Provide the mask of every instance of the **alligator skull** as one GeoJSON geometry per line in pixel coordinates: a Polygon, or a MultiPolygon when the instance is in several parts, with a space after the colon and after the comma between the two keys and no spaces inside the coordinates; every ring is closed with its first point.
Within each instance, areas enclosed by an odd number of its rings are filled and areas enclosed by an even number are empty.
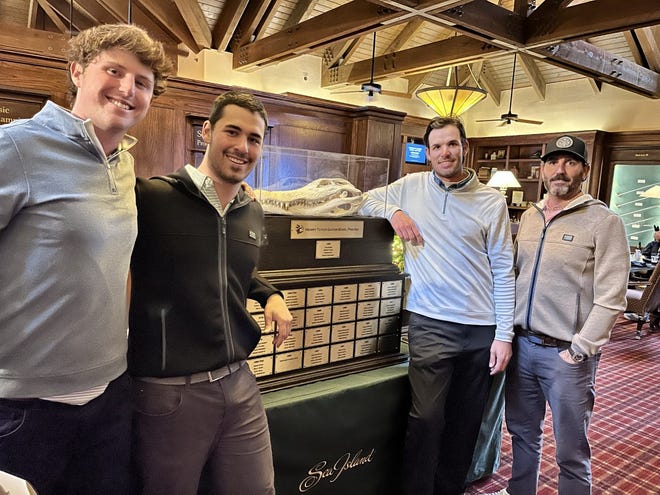
{"type": "Polygon", "coordinates": [[[319,178],[300,188],[286,191],[269,191],[261,189],[255,190],[255,195],[259,200],[265,212],[270,213],[290,215],[333,216],[344,216],[354,214],[360,207],[364,199],[364,194],[347,180],[339,178],[319,178]]]}

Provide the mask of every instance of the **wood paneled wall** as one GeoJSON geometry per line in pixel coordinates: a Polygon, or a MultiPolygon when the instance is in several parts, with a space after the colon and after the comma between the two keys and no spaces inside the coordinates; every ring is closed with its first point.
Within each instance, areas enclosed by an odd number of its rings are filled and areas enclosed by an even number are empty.
{"type": "MultiPolygon", "coordinates": [[[[278,95],[249,90],[263,101],[269,115],[269,124],[272,128],[267,144],[278,146],[390,158],[390,180],[395,180],[400,175],[401,137],[401,123],[406,114],[372,107],[363,108],[291,94],[278,95]]],[[[136,173],[141,176],[150,176],[168,173],[190,161],[192,144],[192,121],[206,118],[215,97],[228,90],[238,88],[174,77],[168,83],[168,91],[155,99],[146,118],[129,132],[140,140],[132,152],[135,158],[136,173]]],[[[3,75],[0,85],[0,90],[25,94],[33,93],[46,96],[62,106],[68,107],[67,87],[68,83],[67,64],[60,59],[52,60],[27,54],[5,53],[0,50],[0,71],[3,75]]]]}

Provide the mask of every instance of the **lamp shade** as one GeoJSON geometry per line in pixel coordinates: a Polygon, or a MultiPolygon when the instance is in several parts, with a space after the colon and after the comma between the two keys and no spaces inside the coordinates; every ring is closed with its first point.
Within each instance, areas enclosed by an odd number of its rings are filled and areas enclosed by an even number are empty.
{"type": "Polygon", "coordinates": [[[487,96],[487,92],[480,88],[464,86],[439,86],[422,89],[416,92],[416,96],[439,115],[444,117],[452,115],[457,116],[461,114],[483,99],[487,96]]]}
{"type": "Polygon", "coordinates": [[[505,192],[507,188],[517,188],[522,187],[512,172],[508,170],[501,170],[496,172],[490,179],[487,184],[489,186],[498,188],[502,191],[505,192]]]}

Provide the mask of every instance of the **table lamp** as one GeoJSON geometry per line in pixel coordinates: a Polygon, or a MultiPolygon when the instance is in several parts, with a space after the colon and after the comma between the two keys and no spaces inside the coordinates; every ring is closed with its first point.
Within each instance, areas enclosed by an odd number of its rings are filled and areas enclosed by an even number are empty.
{"type": "Polygon", "coordinates": [[[490,179],[487,184],[489,186],[499,188],[503,195],[506,195],[507,188],[520,188],[521,186],[514,175],[510,170],[501,170],[496,172],[490,179]]]}

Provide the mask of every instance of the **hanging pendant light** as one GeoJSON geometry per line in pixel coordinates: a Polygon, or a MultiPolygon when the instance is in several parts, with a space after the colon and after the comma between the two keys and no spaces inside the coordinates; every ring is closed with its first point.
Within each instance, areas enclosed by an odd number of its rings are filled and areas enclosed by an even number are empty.
{"type": "MultiPolygon", "coordinates": [[[[487,92],[480,87],[458,86],[458,74],[457,67],[453,66],[454,84],[451,84],[452,69],[448,73],[447,82],[445,86],[430,87],[416,91],[415,95],[440,116],[459,116],[487,96],[487,92]]],[[[472,76],[476,83],[476,79],[468,67],[472,76]]]]}

